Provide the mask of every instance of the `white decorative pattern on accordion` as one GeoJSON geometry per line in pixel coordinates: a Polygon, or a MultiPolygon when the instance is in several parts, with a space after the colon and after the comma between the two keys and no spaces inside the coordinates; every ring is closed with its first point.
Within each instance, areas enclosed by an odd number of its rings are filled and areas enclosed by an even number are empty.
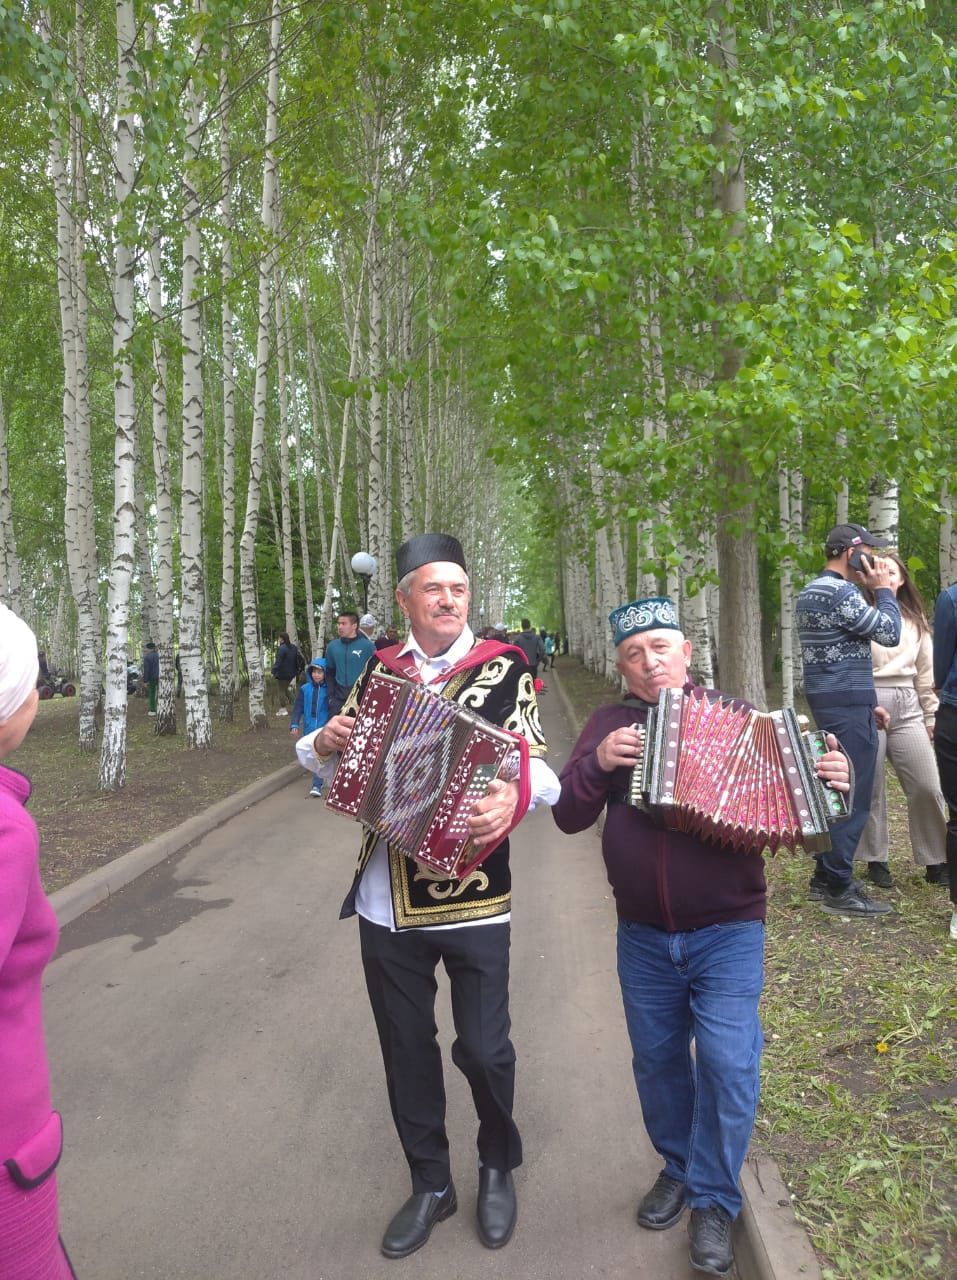
{"type": "Polygon", "coordinates": [[[475,855],[466,825],[475,802],[484,795],[492,778],[507,776],[516,750],[516,736],[485,721],[421,685],[377,671],[369,677],[350,737],[328,791],[327,806],[362,821],[408,856],[452,878],[467,874],[490,849],[475,855]]]}

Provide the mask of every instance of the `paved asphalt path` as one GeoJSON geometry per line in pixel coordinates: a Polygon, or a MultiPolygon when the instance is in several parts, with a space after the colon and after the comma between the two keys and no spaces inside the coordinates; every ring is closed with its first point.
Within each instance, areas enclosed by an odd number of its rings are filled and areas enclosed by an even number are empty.
{"type": "MultiPolygon", "coordinates": [[[[512,1243],[499,1253],[484,1250],[474,1230],[475,1119],[465,1081],[446,1056],[449,1130],[460,1207],[413,1259],[388,1262],[377,1251],[385,1224],[409,1192],[407,1170],[392,1129],[379,1055],[360,972],[355,922],[336,918],[354,866],[358,829],[306,797],[309,778],[302,777],[68,926],[47,980],[46,1013],[56,1101],[65,1118],[66,1153],[60,1169],[63,1232],[81,1280],[375,1280],[415,1275],[416,1280],[583,1280],[593,1277],[689,1280],[685,1222],[665,1233],[642,1232],[634,1223],[634,1205],[659,1168],[641,1127],[615,973],[613,908],[595,835],[561,836],[546,809],[528,816],[513,838],[512,1018],[518,1061],[516,1112],[527,1159],[516,1175],[520,1219],[512,1243]]],[[[554,765],[571,749],[571,733],[553,691],[541,699],[554,765]]],[[[447,1050],[452,1038],[444,974],[438,997],[440,1037],[447,1050]]]]}

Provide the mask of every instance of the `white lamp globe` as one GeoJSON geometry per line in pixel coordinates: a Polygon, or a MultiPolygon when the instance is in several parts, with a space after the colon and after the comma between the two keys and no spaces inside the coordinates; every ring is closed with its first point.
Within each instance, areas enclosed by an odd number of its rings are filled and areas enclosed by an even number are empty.
{"type": "Polygon", "coordinates": [[[359,551],[351,558],[351,565],[353,572],[359,575],[365,575],[372,576],[375,572],[377,563],[374,557],[366,551],[359,551]]]}

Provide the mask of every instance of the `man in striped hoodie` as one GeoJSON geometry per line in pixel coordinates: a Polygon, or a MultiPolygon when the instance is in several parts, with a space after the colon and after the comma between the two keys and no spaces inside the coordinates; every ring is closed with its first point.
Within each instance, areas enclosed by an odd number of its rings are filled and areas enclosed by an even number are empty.
{"type": "Polygon", "coordinates": [[[887,712],[877,705],[871,662],[870,641],[890,647],[899,643],[902,616],[890,585],[889,562],[874,553],[888,543],[857,524],[841,524],[830,530],[826,540],[826,567],[799,594],[796,607],[807,700],[819,728],[836,735],[854,767],[853,811],[847,820],[831,825],[831,851],[818,856],[810,885],[811,899],[820,900],[826,912],[870,917],[891,911],[889,904],[871,899],[853,878],[853,857],[869,814],[878,748],[877,729],[885,727],[887,712]],[[858,583],[874,591],[876,603],[872,607],[858,588],[858,583]]]}

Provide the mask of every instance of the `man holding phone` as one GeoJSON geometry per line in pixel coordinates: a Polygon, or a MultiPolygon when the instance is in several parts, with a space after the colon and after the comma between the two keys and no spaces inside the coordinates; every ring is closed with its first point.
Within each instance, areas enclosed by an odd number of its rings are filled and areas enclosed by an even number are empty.
{"type": "Polygon", "coordinates": [[[819,729],[835,734],[854,768],[853,810],[848,820],[831,825],[831,851],[817,857],[809,895],[831,913],[872,917],[892,910],[888,903],[872,900],[853,878],[854,854],[869,814],[878,748],[877,730],[886,727],[888,713],[877,705],[872,669],[870,643],[894,647],[900,640],[901,614],[890,584],[889,562],[875,552],[889,544],[858,524],[839,524],[828,533],[825,544],[826,566],[797,598],[797,626],[801,644],[806,697],[819,729]],[[875,594],[875,605],[869,605],[858,585],[867,587],[875,594]]]}

